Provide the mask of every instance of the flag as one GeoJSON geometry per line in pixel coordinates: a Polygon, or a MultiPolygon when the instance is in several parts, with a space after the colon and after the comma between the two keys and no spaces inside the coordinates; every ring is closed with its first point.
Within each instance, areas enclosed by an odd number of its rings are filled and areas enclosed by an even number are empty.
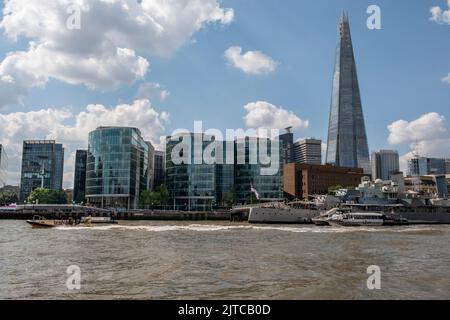
{"type": "Polygon", "coordinates": [[[259,194],[256,189],[256,187],[255,189],[252,183],[251,185],[251,189],[250,191],[255,194],[255,195],[257,199],[258,201],[259,199],[259,194]]]}

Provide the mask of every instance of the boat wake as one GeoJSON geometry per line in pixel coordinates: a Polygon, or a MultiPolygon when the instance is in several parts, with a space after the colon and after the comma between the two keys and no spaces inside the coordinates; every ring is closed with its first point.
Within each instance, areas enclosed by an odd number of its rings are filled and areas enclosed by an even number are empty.
{"type": "Polygon", "coordinates": [[[330,227],[304,226],[276,226],[270,225],[266,226],[258,225],[237,225],[203,224],[191,224],[187,225],[109,225],[85,227],[85,226],[70,227],[64,226],[59,226],[53,229],[68,231],[98,231],[121,230],[157,232],[227,232],[240,230],[259,231],[275,231],[295,233],[348,233],[365,232],[374,233],[385,232],[387,233],[396,232],[404,233],[431,232],[440,231],[436,227],[428,226],[415,226],[393,227],[330,227]]]}

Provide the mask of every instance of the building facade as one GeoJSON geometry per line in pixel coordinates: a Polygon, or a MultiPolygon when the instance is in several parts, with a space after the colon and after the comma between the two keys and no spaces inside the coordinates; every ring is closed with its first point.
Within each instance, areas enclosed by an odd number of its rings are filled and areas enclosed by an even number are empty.
{"type": "Polygon", "coordinates": [[[305,138],[307,139],[302,139],[294,143],[294,147],[295,161],[297,163],[307,164],[322,165],[322,141],[318,139],[305,138]]]}
{"type": "Polygon", "coordinates": [[[198,138],[201,143],[201,149],[197,155],[202,156],[205,149],[211,142],[203,141],[205,137],[203,134],[186,133],[173,136],[166,137],[166,182],[169,195],[169,204],[173,210],[198,211],[204,211],[211,210],[215,204],[216,200],[216,165],[204,163],[201,157],[201,163],[195,163],[194,140],[198,138]],[[178,160],[172,159],[174,155],[185,160],[179,162],[178,160]]]}
{"type": "Polygon", "coordinates": [[[7,154],[4,147],[0,143],[0,188],[3,188],[7,183],[7,173],[8,159],[7,154]]]}
{"type": "Polygon", "coordinates": [[[408,160],[408,175],[411,176],[439,175],[447,173],[447,166],[446,159],[441,158],[437,158],[417,157],[417,156],[408,160]]]}
{"type": "Polygon", "coordinates": [[[286,127],[286,133],[283,134],[279,136],[280,146],[284,163],[291,163],[295,162],[294,138],[294,136],[292,132],[292,127],[288,127],[287,129],[286,127]]]}
{"type": "Polygon", "coordinates": [[[165,185],[165,176],[166,172],[165,167],[165,152],[156,150],[154,156],[154,188],[156,188],[162,185],[165,185]]]}
{"type": "Polygon", "coordinates": [[[371,170],[370,165],[369,152],[361,100],[355,60],[354,56],[348,16],[344,13],[341,18],[339,26],[339,38],[336,53],[336,60],[332,86],[332,95],[329,119],[328,139],[327,148],[326,163],[332,164],[339,167],[363,168],[364,172],[370,174],[371,170]]]}
{"type": "Polygon", "coordinates": [[[59,144],[52,140],[27,140],[23,142],[22,162],[20,190],[20,201],[23,202],[27,199],[29,194],[35,189],[41,187],[61,192],[63,183],[64,151],[62,144],[59,144]]]}
{"type": "Polygon", "coordinates": [[[149,189],[149,147],[147,142],[143,140],[140,130],[136,128],[128,127],[100,127],[89,133],[88,148],[86,170],[86,199],[88,203],[100,207],[112,207],[120,209],[134,209],[139,207],[139,198],[142,191],[149,189]]]}
{"type": "Polygon", "coordinates": [[[87,157],[87,150],[76,150],[75,163],[74,180],[73,197],[73,201],[76,203],[80,203],[85,202],[86,179],[87,157]]]}
{"type": "Polygon", "coordinates": [[[293,199],[307,199],[314,195],[322,195],[327,194],[329,188],[340,185],[344,187],[357,187],[360,183],[362,179],[365,175],[362,168],[351,168],[337,167],[330,165],[320,165],[298,164],[286,164],[283,171],[284,175],[283,180],[284,191],[287,197],[293,199]]]}
{"type": "Polygon", "coordinates": [[[394,150],[380,150],[372,153],[371,161],[372,171],[372,179],[375,180],[379,179],[384,180],[390,180],[392,175],[393,174],[399,171],[400,167],[399,166],[399,155],[398,151],[394,150]]]}
{"type": "Polygon", "coordinates": [[[260,164],[264,162],[258,157],[256,165],[250,161],[251,155],[251,149],[256,150],[259,155],[262,138],[247,137],[240,139],[236,139],[235,144],[235,174],[234,178],[235,200],[237,204],[248,204],[254,202],[254,196],[251,191],[253,186],[259,196],[258,201],[264,202],[277,201],[281,201],[284,199],[283,192],[283,166],[285,162],[282,147],[278,148],[278,153],[272,156],[271,147],[272,142],[268,139],[264,139],[268,150],[262,150],[278,164],[277,168],[277,173],[273,175],[263,175],[261,170],[269,166],[260,164]]]}

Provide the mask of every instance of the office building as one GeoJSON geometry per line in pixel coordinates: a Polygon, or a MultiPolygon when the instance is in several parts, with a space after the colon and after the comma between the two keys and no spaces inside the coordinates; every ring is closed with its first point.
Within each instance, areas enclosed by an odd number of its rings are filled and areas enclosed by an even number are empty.
{"type": "Polygon", "coordinates": [[[139,129],[130,127],[100,127],[89,133],[86,176],[86,199],[88,203],[100,207],[112,207],[120,209],[134,209],[139,207],[139,196],[142,191],[149,189],[149,144],[143,139],[139,129]]]}
{"type": "Polygon", "coordinates": [[[2,187],[6,186],[7,180],[7,173],[8,159],[7,154],[4,147],[0,143],[0,188],[4,188],[2,187]]]}
{"type": "Polygon", "coordinates": [[[408,160],[408,175],[411,176],[439,175],[447,173],[447,168],[446,159],[440,158],[432,158],[416,156],[408,160]]]}
{"type": "Polygon", "coordinates": [[[205,149],[211,142],[202,140],[206,137],[202,134],[186,133],[173,136],[166,137],[166,182],[169,195],[169,205],[175,210],[198,211],[204,211],[211,210],[215,204],[216,200],[216,164],[205,164],[202,156],[205,149]],[[199,139],[202,148],[198,151],[193,151],[194,145],[194,139],[199,139]],[[195,152],[201,159],[200,163],[196,163],[194,160],[195,152]],[[183,159],[180,163],[175,159],[171,159],[175,155],[183,159]],[[174,151],[179,146],[184,146],[182,150],[174,151]]]}
{"type": "Polygon", "coordinates": [[[394,150],[379,150],[372,153],[371,161],[372,171],[372,179],[375,180],[379,179],[384,180],[390,180],[393,174],[399,171],[399,155],[398,151],[394,150]]]}
{"type": "Polygon", "coordinates": [[[166,173],[165,166],[165,152],[156,150],[154,156],[154,189],[162,185],[165,185],[165,171],[166,173]]]}
{"type": "Polygon", "coordinates": [[[35,189],[41,187],[57,191],[61,191],[63,182],[64,150],[62,144],[58,144],[53,140],[27,140],[23,142],[22,162],[20,190],[20,201],[23,202],[27,199],[29,194],[35,189]]]}
{"type": "Polygon", "coordinates": [[[85,201],[86,174],[87,158],[87,150],[77,150],[76,152],[75,161],[74,181],[73,198],[74,203],[84,203],[85,201]]]}
{"type": "Polygon", "coordinates": [[[370,174],[371,170],[366,132],[355,61],[348,17],[347,14],[343,13],[339,25],[339,37],[336,54],[336,60],[332,86],[332,98],[330,110],[326,162],[339,167],[363,168],[364,172],[370,174]]]}
{"type": "Polygon", "coordinates": [[[322,141],[318,139],[310,138],[306,138],[295,142],[294,147],[295,161],[296,163],[307,164],[322,165],[322,141]]]}
{"type": "MultiPolygon", "coordinates": [[[[270,167],[267,165],[262,165],[263,161],[258,157],[256,165],[250,161],[252,151],[249,149],[255,150],[258,154],[261,147],[260,143],[263,138],[248,137],[235,140],[235,172],[234,185],[236,200],[237,204],[248,204],[255,201],[252,191],[252,186],[258,194],[260,202],[281,201],[284,199],[283,194],[283,173],[284,155],[281,148],[279,148],[278,154],[272,155],[271,150],[272,141],[266,138],[267,154],[277,166],[275,175],[263,175],[261,169],[270,167]]],[[[264,154],[266,150],[262,150],[264,154]]]]}
{"type": "Polygon", "coordinates": [[[362,168],[351,168],[337,167],[330,165],[318,165],[300,164],[296,163],[294,164],[288,164],[284,166],[283,175],[283,181],[284,191],[287,197],[293,199],[307,199],[312,196],[327,194],[330,187],[334,187],[339,185],[345,187],[357,187],[360,183],[362,179],[365,175],[362,168]]]}
{"type": "Polygon", "coordinates": [[[292,131],[292,127],[288,127],[284,130],[287,132],[279,136],[280,146],[284,163],[292,163],[295,161],[294,150],[294,139],[292,131]]]}

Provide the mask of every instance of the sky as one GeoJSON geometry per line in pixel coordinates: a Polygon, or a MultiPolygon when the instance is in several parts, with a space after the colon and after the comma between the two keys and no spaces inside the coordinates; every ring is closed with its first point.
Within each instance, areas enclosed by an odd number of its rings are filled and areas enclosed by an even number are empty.
{"type": "Polygon", "coordinates": [[[370,0],[244,0],[51,0],[0,0],[2,11],[0,27],[0,143],[5,146],[9,159],[8,184],[19,185],[22,144],[23,139],[54,139],[63,144],[66,150],[64,188],[72,187],[75,149],[87,147],[88,132],[101,125],[135,126],[158,148],[162,147],[162,137],[182,128],[193,130],[194,121],[203,121],[204,129],[271,128],[281,129],[289,125],[294,127],[295,138],[316,137],[326,142],[338,23],[342,10],[347,10],[349,17],[370,151],[383,148],[400,150],[402,167],[415,145],[423,156],[450,157],[449,107],[450,98],[450,1],[370,0]],[[366,20],[372,15],[366,11],[371,4],[380,7],[381,29],[368,29],[366,20]]]}

